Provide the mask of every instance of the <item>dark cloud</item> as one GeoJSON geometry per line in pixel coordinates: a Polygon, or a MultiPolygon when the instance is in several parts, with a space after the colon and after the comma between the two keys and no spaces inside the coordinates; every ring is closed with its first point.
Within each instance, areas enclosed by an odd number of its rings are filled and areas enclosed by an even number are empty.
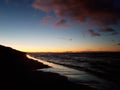
{"type": "Polygon", "coordinates": [[[120,43],[117,44],[120,45],[120,43]]]}
{"type": "Polygon", "coordinates": [[[92,35],[90,36],[100,36],[102,35],[98,33],[91,29],[87,31],[92,35]]]}
{"type": "Polygon", "coordinates": [[[63,37],[59,39],[70,41],[73,41],[73,39],[71,38],[63,37]]]}
{"type": "Polygon", "coordinates": [[[71,41],[74,39],[71,39],[73,38],[69,39],[71,41]]]}
{"type": "Polygon", "coordinates": [[[120,1],[118,0],[35,0],[35,1],[32,6],[36,9],[41,10],[47,13],[49,13],[54,12],[56,16],[61,18],[62,17],[68,17],[73,20],[81,22],[85,22],[87,18],[91,18],[90,23],[96,24],[99,25],[106,26],[116,24],[118,23],[118,19],[120,19],[120,1]]]}
{"type": "Polygon", "coordinates": [[[108,32],[112,34],[113,35],[117,35],[118,33],[115,29],[111,28],[104,28],[106,29],[102,29],[99,31],[107,33],[108,32]]]}
{"type": "Polygon", "coordinates": [[[59,26],[67,27],[68,25],[67,26],[67,21],[63,19],[60,19],[62,20],[58,20],[55,24],[55,27],[61,27],[59,26]]]}
{"type": "Polygon", "coordinates": [[[112,35],[116,35],[120,33],[117,32],[113,32],[112,35]]]}
{"type": "Polygon", "coordinates": [[[100,31],[105,32],[116,32],[114,29],[110,28],[105,28],[107,29],[103,29],[100,31]]]}

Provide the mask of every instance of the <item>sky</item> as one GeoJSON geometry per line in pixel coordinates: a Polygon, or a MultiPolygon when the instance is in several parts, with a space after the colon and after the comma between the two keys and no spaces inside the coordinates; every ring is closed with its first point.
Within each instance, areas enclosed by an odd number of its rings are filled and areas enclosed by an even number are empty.
{"type": "Polygon", "coordinates": [[[0,44],[3,45],[8,46],[21,51],[30,52],[70,52],[103,51],[120,51],[120,0],[0,0],[0,44]]]}

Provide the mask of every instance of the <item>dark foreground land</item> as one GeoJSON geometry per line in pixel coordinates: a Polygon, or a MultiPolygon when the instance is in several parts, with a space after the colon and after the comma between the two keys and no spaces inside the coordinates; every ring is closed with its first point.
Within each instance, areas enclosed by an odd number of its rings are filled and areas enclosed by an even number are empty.
{"type": "Polygon", "coordinates": [[[29,59],[26,57],[26,53],[18,51],[8,47],[2,46],[0,46],[0,89],[5,90],[5,89],[14,90],[12,89],[16,90],[21,89],[21,90],[30,89],[35,90],[52,89],[62,89],[83,90],[96,90],[92,88],[84,85],[78,85],[68,81],[66,77],[62,76],[58,75],[60,74],[52,73],[48,72],[36,71],[36,69],[46,68],[50,68],[48,67],[50,66],[44,65],[42,63],[29,59]]]}

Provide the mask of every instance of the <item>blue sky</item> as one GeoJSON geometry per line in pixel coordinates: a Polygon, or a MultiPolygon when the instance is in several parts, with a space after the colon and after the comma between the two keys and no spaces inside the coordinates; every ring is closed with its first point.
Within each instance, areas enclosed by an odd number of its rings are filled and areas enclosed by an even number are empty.
{"type": "MultiPolygon", "coordinates": [[[[52,6],[46,5],[46,2],[42,3],[44,1],[42,0],[1,0],[0,3],[0,44],[4,45],[9,46],[22,51],[35,52],[55,52],[74,51],[72,52],[81,51],[120,51],[120,44],[119,46],[120,40],[120,25],[119,21],[120,17],[118,15],[117,19],[115,17],[115,21],[119,22],[117,24],[113,23],[112,24],[108,22],[107,26],[105,21],[104,20],[105,24],[104,26],[100,19],[96,18],[96,15],[99,13],[103,16],[103,21],[105,17],[104,12],[100,12],[96,13],[86,15],[86,11],[85,14],[80,8],[83,14],[80,16],[78,12],[78,15],[74,14],[77,12],[71,11],[74,10],[74,9],[79,11],[79,8],[77,9],[73,7],[71,8],[72,10],[70,11],[69,12],[70,6],[67,6],[67,3],[63,2],[62,2],[65,7],[65,11],[69,13],[64,13],[64,7],[63,9],[60,2],[59,1],[61,0],[55,0],[59,2],[57,2],[57,9],[51,8],[51,7],[56,5],[56,2],[53,3],[54,0],[45,0],[50,2],[47,2],[52,6]],[[67,14],[71,13],[74,15],[69,15],[67,14]],[[87,16],[85,17],[81,17],[82,16],[87,16]],[[50,10],[47,9],[50,8],[50,10]],[[81,20],[84,19],[84,21],[81,20]],[[60,11],[63,10],[62,12],[60,11]],[[101,26],[99,25],[102,24],[101,26]]],[[[119,13],[115,11],[114,13],[108,12],[110,14],[107,14],[109,18],[105,20],[108,20],[112,15],[116,15],[119,13]]],[[[119,11],[119,6],[114,8],[119,11]]],[[[88,10],[85,5],[84,7],[87,12],[87,9],[88,10]]],[[[77,0],[76,2],[72,3],[76,5],[77,0]]],[[[85,4],[88,1],[86,0],[85,4]]]]}

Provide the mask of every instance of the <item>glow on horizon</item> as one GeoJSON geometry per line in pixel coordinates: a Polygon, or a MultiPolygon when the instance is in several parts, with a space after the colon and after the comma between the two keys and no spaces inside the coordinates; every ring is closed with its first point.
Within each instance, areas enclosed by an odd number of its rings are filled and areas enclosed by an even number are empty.
{"type": "MultiPolygon", "coordinates": [[[[74,6],[77,5],[77,7],[71,7],[72,1],[72,0],[67,0],[67,2],[64,2],[64,0],[61,0],[65,5],[66,6],[66,10],[64,12],[64,9],[60,1],[60,0],[55,0],[59,2],[58,3],[59,8],[51,8],[50,14],[46,9],[50,8],[48,4],[48,6],[43,3],[50,4],[45,0],[25,0],[27,1],[21,0],[0,0],[0,44],[22,51],[27,52],[77,52],[98,51],[120,51],[120,17],[115,16],[119,16],[117,11],[119,11],[119,5],[117,6],[117,0],[110,1],[112,6],[112,2],[116,4],[117,7],[112,7],[114,6],[108,7],[108,11],[104,12],[104,8],[99,5],[97,5],[101,8],[99,8],[95,6],[94,10],[92,5],[90,2],[90,6],[89,9],[87,7],[89,0],[81,0],[74,0],[75,1],[74,6]],[[112,21],[116,21],[118,22],[113,22],[113,24],[108,22],[109,18],[111,22],[112,21]],[[83,8],[81,8],[81,2],[84,2],[83,8]],[[78,7],[80,7],[82,11],[79,13],[80,10],[78,11],[78,7]],[[105,26],[101,27],[101,23],[102,25],[106,24],[105,26]],[[101,18],[100,19],[96,17],[96,15],[101,18]],[[57,9],[58,13],[55,13],[57,9]],[[79,12],[77,16],[76,12],[79,12]],[[94,11],[92,12],[88,10],[90,10],[94,11]],[[104,21],[105,18],[105,22],[101,22],[104,21]],[[63,10],[62,12],[60,11],[63,10]]],[[[50,2],[53,6],[50,7],[52,7],[57,6],[56,3],[51,2],[53,0],[49,0],[50,2]]],[[[106,5],[110,4],[102,0],[101,2],[106,5]]],[[[99,4],[96,0],[95,3],[99,4]]]]}
{"type": "Polygon", "coordinates": [[[69,50],[67,49],[60,48],[62,49],[59,48],[57,49],[51,48],[47,49],[43,49],[42,47],[38,49],[39,48],[32,47],[34,48],[30,48],[26,47],[27,48],[23,47],[25,48],[21,47],[23,48],[18,47],[20,48],[16,47],[11,47],[14,49],[25,52],[120,52],[119,46],[118,48],[110,47],[106,47],[96,48],[86,49],[86,47],[84,48],[76,48],[70,49],[69,50]]]}
{"type": "Polygon", "coordinates": [[[111,51],[116,52],[120,51],[119,45],[118,47],[116,44],[116,47],[105,45],[102,43],[104,45],[100,45],[98,42],[98,45],[94,43],[95,44],[92,44],[89,42],[82,44],[82,42],[80,46],[80,44],[76,45],[76,43],[72,45],[66,45],[62,44],[61,46],[56,46],[58,45],[52,46],[51,44],[51,47],[48,43],[48,45],[41,45],[37,43],[39,45],[32,44],[31,46],[31,43],[26,43],[28,44],[24,43],[18,43],[10,42],[12,43],[8,42],[10,43],[6,42],[2,42],[3,44],[1,45],[7,46],[20,51],[27,52],[88,52],[93,51],[97,52],[102,51],[113,52],[111,51]]]}
{"type": "MultiPolygon", "coordinates": [[[[16,50],[22,51],[22,52],[58,52],[59,53],[59,52],[120,52],[120,50],[117,49],[114,49],[114,48],[113,49],[103,49],[101,50],[100,49],[98,50],[97,48],[96,50],[94,49],[94,50],[83,50],[81,49],[81,50],[69,50],[69,51],[66,50],[58,50],[57,48],[56,50],[44,50],[44,49],[36,49],[36,50],[35,49],[16,49],[16,50]]],[[[14,48],[15,49],[15,48],[14,48]]]]}

